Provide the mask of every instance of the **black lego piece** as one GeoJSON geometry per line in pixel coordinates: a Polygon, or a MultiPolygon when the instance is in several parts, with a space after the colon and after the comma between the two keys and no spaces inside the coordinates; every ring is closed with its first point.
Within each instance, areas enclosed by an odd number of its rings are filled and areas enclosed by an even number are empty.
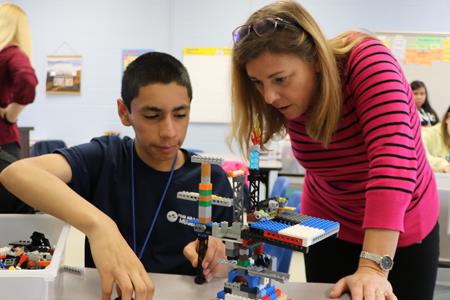
{"type": "Polygon", "coordinates": [[[196,270],[196,275],[194,281],[198,284],[202,284],[206,282],[206,278],[204,277],[202,264],[204,257],[205,257],[208,245],[208,235],[202,234],[201,233],[198,237],[199,244],[198,255],[198,264],[196,270]]]}

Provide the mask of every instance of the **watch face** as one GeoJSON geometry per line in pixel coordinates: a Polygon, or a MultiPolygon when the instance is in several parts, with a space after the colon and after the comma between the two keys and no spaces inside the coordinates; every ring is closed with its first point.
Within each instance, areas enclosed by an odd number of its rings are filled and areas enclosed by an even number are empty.
{"type": "Polygon", "coordinates": [[[384,270],[388,271],[392,269],[393,265],[393,261],[391,257],[387,256],[383,256],[381,259],[380,263],[380,267],[384,270]]]}

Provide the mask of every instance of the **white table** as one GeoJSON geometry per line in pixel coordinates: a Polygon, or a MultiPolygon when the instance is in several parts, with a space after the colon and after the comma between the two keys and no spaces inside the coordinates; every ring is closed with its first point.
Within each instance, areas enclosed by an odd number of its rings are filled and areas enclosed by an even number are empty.
{"type": "MultiPolygon", "coordinates": [[[[156,288],[154,298],[156,300],[165,300],[180,299],[187,300],[194,299],[198,300],[207,299],[213,299],[218,291],[223,289],[223,284],[225,279],[216,279],[209,283],[201,285],[195,284],[191,276],[160,274],[150,274],[156,288]]],[[[101,289],[100,280],[96,269],[87,268],[83,276],[65,272],[59,275],[57,280],[50,286],[50,299],[65,300],[97,300],[101,299],[101,289]]],[[[307,300],[311,299],[318,300],[326,300],[332,284],[310,283],[287,283],[285,284],[276,284],[292,299],[298,299],[307,300]]],[[[351,299],[346,295],[339,299],[346,300],[351,299]]]]}
{"type": "Polygon", "coordinates": [[[440,225],[440,261],[450,263],[450,199],[450,174],[439,173],[435,173],[439,195],[440,207],[439,221],[440,225]]]}

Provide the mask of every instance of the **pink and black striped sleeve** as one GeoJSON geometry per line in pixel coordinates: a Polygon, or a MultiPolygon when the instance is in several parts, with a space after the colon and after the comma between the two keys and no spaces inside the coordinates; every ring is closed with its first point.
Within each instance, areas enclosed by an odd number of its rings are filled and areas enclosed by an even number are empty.
{"type": "Polygon", "coordinates": [[[377,228],[404,231],[404,217],[416,187],[418,160],[415,146],[420,142],[419,125],[416,114],[415,108],[412,104],[411,91],[398,63],[388,49],[379,40],[371,39],[361,43],[353,50],[348,62],[346,88],[354,103],[367,150],[369,165],[369,176],[366,188],[366,203],[363,228],[377,228]]]}

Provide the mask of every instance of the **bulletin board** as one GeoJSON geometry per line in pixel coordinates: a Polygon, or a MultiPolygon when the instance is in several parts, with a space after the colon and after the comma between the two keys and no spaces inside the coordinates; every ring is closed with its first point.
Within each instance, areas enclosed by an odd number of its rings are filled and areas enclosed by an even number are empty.
{"type": "Polygon", "coordinates": [[[190,122],[216,123],[230,123],[231,119],[231,49],[225,48],[185,48],[184,53],[183,62],[189,73],[193,90],[193,99],[191,105],[190,122]]]}
{"type": "Polygon", "coordinates": [[[441,119],[450,104],[450,33],[437,33],[379,32],[375,34],[385,45],[389,47],[401,65],[406,76],[409,82],[416,80],[421,80],[426,84],[429,94],[430,105],[435,109],[441,119]]]}

